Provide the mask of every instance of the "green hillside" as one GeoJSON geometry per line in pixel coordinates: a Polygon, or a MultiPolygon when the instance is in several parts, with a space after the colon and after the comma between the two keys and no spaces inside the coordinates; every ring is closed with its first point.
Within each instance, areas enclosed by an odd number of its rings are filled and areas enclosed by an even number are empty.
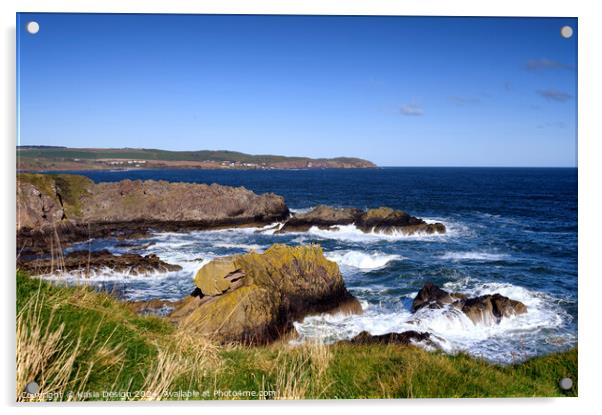
{"type": "Polygon", "coordinates": [[[48,146],[18,146],[17,151],[18,157],[44,159],[76,159],[87,160],[110,159],[130,159],[164,161],[208,161],[219,162],[226,161],[243,163],[268,164],[282,162],[307,161],[333,161],[343,163],[368,162],[359,158],[343,157],[328,159],[313,159],[306,157],[292,157],[276,155],[253,155],[232,151],[223,150],[213,151],[208,150],[192,151],[172,151],[153,149],[123,148],[119,149],[54,147],[48,146]]]}

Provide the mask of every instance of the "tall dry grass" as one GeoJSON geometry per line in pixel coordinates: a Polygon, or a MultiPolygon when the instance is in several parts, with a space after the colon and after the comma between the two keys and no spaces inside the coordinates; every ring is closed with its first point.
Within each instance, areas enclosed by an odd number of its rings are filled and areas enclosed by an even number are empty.
{"type": "Polygon", "coordinates": [[[183,389],[192,390],[206,383],[211,373],[215,373],[221,366],[222,362],[219,352],[219,346],[207,338],[197,335],[189,330],[179,329],[172,336],[173,341],[169,344],[158,345],[157,359],[153,367],[148,371],[142,389],[145,393],[140,398],[144,400],[161,400],[171,398],[169,393],[174,387],[176,382],[184,380],[184,384],[180,385],[183,389]]]}
{"type": "Polygon", "coordinates": [[[72,400],[77,393],[83,391],[93,366],[89,365],[88,369],[83,371],[81,367],[75,371],[74,366],[75,361],[81,352],[81,337],[76,341],[63,341],[65,325],[61,324],[56,328],[52,330],[54,314],[53,310],[45,322],[42,316],[42,307],[43,297],[37,296],[25,305],[17,317],[16,340],[16,401],[72,400]],[[36,395],[29,395],[24,393],[26,385],[33,381],[38,382],[40,393],[36,395]]]}
{"type": "Polygon", "coordinates": [[[327,375],[327,371],[332,359],[333,355],[329,346],[320,341],[319,340],[306,342],[296,347],[283,349],[280,350],[276,359],[276,369],[274,391],[275,389],[275,399],[291,399],[295,400],[300,399],[319,398],[323,396],[329,385],[327,375]]]}
{"type": "Polygon", "coordinates": [[[208,339],[197,335],[194,331],[179,329],[169,333],[143,331],[134,323],[131,311],[106,294],[98,293],[87,287],[43,291],[40,287],[20,309],[17,316],[17,333],[16,366],[17,370],[16,401],[66,401],[83,399],[93,391],[88,389],[90,374],[113,373],[105,390],[130,389],[131,384],[124,383],[127,344],[114,340],[117,329],[126,328],[142,335],[151,348],[156,347],[156,353],[142,370],[144,394],[132,396],[131,399],[164,399],[176,384],[180,390],[198,389],[209,376],[221,367],[220,347],[208,339]],[[72,319],[73,315],[63,315],[65,307],[79,314],[93,313],[100,317],[94,327],[74,327],[76,320],[69,326],[62,318],[72,319]],[[33,396],[23,393],[27,384],[33,381],[38,384],[40,393],[33,396]],[[107,333],[107,327],[114,327],[107,333]]]}

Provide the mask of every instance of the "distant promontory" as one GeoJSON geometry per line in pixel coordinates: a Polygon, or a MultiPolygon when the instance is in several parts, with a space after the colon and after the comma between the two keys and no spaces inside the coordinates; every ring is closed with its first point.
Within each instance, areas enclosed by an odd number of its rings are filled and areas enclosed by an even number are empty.
{"type": "Polygon", "coordinates": [[[375,168],[375,164],[367,160],[352,157],[318,158],[272,155],[252,155],[238,152],[222,150],[218,151],[203,150],[197,151],[173,151],[154,149],[126,148],[115,149],[109,148],[75,148],[52,146],[17,146],[17,168],[21,171],[93,170],[120,169],[134,169],[189,168],[212,169],[310,169],[333,168],[375,168]]]}

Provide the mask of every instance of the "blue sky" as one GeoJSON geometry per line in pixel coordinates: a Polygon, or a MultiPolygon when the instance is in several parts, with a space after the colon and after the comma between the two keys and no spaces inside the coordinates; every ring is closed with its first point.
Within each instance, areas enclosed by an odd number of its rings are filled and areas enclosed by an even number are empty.
{"type": "Polygon", "coordinates": [[[177,150],[225,149],[257,154],[304,155],[314,157],[354,156],[369,159],[382,166],[576,166],[577,46],[577,20],[568,18],[482,18],[150,15],[24,14],[17,15],[18,49],[18,142],[22,145],[58,145],[74,147],[138,147],[177,150]],[[27,34],[25,24],[32,19],[41,24],[37,35],[27,34]],[[559,35],[561,26],[572,25],[575,35],[568,40],[559,35]]]}

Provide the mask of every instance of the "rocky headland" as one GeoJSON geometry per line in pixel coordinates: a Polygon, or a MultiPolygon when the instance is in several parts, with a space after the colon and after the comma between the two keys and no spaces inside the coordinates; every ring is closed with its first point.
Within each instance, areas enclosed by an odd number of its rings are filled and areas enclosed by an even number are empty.
{"type": "Polygon", "coordinates": [[[283,197],[271,193],[259,195],[243,187],[232,187],[215,184],[175,183],[151,180],[127,180],[111,183],[95,183],[83,176],[67,174],[17,174],[17,250],[24,258],[60,251],[71,243],[96,238],[135,239],[145,235],[150,231],[179,231],[202,230],[231,227],[256,227],[277,223],[278,233],[295,232],[304,232],[313,227],[335,231],[338,226],[354,224],[360,231],[390,234],[397,233],[406,235],[446,233],[446,227],[441,223],[428,223],[405,212],[385,207],[367,210],[319,206],[308,212],[291,215],[283,197]]]}
{"type": "Polygon", "coordinates": [[[32,253],[45,253],[71,242],[110,236],[125,239],[133,239],[145,234],[151,229],[168,231],[213,229],[221,227],[248,226],[260,226],[287,219],[289,211],[282,197],[272,194],[259,195],[242,187],[156,181],[125,180],[114,183],[95,183],[83,176],[63,174],[58,175],[18,174],[17,179],[17,250],[25,254],[32,253]]]}

